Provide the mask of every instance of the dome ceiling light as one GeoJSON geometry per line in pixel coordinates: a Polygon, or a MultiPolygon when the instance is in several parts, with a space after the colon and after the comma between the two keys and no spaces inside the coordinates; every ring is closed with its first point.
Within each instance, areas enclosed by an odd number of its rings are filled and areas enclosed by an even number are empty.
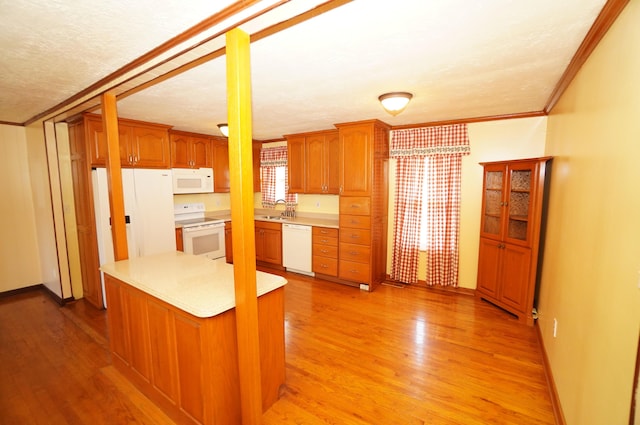
{"type": "Polygon", "coordinates": [[[411,93],[405,92],[392,92],[380,95],[378,99],[381,103],[384,109],[391,115],[395,116],[402,112],[406,107],[413,96],[411,93]]]}

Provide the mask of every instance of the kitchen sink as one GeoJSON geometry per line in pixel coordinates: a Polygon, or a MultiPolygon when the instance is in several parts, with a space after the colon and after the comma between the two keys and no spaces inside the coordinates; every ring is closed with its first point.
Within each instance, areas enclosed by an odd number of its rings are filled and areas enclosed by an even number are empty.
{"type": "Polygon", "coordinates": [[[263,215],[255,217],[259,219],[270,220],[285,220],[288,218],[278,215],[273,216],[269,215],[263,215]]]}

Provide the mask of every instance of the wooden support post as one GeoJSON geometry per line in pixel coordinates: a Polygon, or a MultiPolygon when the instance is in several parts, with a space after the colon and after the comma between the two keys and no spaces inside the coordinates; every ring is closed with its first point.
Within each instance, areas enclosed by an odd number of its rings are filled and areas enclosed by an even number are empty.
{"type": "Polygon", "coordinates": [[[243,425],[262,424],[262,410],[261,379],[257,303],[253,189],[252,132],[249,35],[238,29],[233,29],[226,34],[227,82],[228,123],[229,127],[229,167],[230,173],[232,225],[237,337],[242,420],[243,425]]]}
{"type": "Polygon", "coordinates": [[[128,259],[128,248],[126,232],[124,201],[120,158],[119,141],[118,120],[115,95],[109,91],[101,95],[102,117],[103,128],[107,143],[107,155],[106,166],[109,194],[109,199],[114,257],[116,261],[121,260],[128,259]]]}

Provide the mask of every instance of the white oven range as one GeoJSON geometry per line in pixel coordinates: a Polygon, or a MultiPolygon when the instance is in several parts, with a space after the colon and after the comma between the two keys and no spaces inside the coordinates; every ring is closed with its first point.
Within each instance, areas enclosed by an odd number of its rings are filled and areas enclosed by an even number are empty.
{"type": "Polygon", "coordinates": [[[210,259],[217,259],[225,257],[225,239],[224,220],[205,217],[205,208],[204,203],[192,203],[188,204],[176,204],[174,207],[174,216],[176,225],[182,227],[183,239],[183,249],[185,253],[204,256],[210,259]]]}

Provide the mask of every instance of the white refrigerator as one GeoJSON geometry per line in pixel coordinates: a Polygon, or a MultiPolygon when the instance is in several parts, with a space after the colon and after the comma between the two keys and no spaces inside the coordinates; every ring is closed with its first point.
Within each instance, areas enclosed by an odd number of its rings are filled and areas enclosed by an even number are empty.
{"type": "MultiPolygon", "coordinates": [[[[138,257],[176,250],[173,194],[171,170],[167,169],[135,169],[123,168],[122,173],[128,252],[129,258],[138,257]]],[[[105,167],[92,170],[92,178],[99,258],[100,264],[114,261],[113,245],[111,231],[107,176],[105,167]]],[[[106,300],[103,274],[101,273],[104,304],[106,308],[106,300]]]]}

